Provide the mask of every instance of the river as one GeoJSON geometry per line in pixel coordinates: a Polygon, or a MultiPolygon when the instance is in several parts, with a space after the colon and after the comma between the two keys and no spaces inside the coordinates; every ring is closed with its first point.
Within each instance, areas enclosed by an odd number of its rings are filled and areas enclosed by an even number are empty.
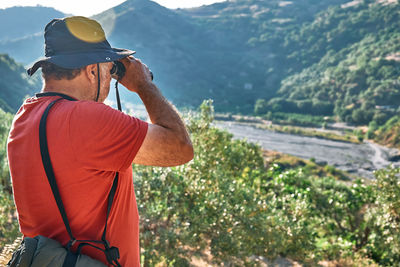
{"type": "Polygon", "coordinates": [[[330,140],[312,137],[308,137],[270,131],[268,130],[256,128],[250,125],[236,122],[218,121],[216,127],[227,130],[233,134],[235,139],[246,139],[251,142],[258,143],[263,149],[276,151],[306,159],[314,158],[318,162],[323,162],[333,166],[350,174],[367,178],[374,179],[373,171],[379,169],[386,167],[392,164],[395,166],[400,166],[400,162],[392,162],[388,160],[391,155],[399,154],[399,150],[384,147],[370,142],[365,142],[362,144],[357,144],[330,140]]]}

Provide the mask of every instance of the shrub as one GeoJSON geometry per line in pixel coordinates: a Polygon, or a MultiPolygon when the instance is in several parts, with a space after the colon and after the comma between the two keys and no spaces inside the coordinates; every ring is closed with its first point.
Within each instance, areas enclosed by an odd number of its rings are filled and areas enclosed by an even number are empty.
{"type": "Polygon", "coordinates": [[[213,108],[210,102],[203,102],[200,113],[189,118],[188,128],[191,134],[195,155],[194,160],[183,166],[171,168],[159,168],[139,166],[134,166],[135,185],[141,218],[141,228],[143,233],[141,237],[141,246],[144,250],[144,266],[152,265],[162,262],[173,264],[177,262],[188,264],[191,256],[202,253],[209,248],[215,262],[235,262],[239,265],[245,264],[251,255],[265,255],[265,243],[262,237],[266,235],[267,228],[265,226],[266,215],[265,211],[267,206],[264,197],[258,193],[262,184],[265,180],[264,164],[260,148],[244,141],[233,140],[231,134],[211,127],[213,116],[213,108]]]}
{"type": "MultiPolygon", "coordinates": [[[[134,180],[140,217],[142,257],[143,266],[153,266],[158,264],[169,266],[189,266],[193,256],[202,256],[209,252],[214,263],[232,266],[252,266],[258,263],[253,259],[262,256],[272,260],[279,256],[289,258],[315,267],[320,260],[334,260],[338,262],[348,262],[396,266],[400,264],[400,169],[390,168],[376,172],[376,181],[357,180],[345,183],[334,178],[314,176],[311,168],[315,163],[292,166],[280,166],[272,161],[265,166],[260,147],[242,140],[234,140],[231,134],[212,127],[214,115],[211,101],[206,101],[201,105],[199,113],[187,115],[187,123],[195,151],[195,159],[182,167],[160,168],[134,165],[134,180]]],[[[0,186],[0,240],[2,244],[9,243],[19,235],[12,198],[9,191],[0,186]]],[[[325,171],[332,173],[337,172],[332,166],[325,166],[325,171]]],[[[3,130],[2,140],[8,131],[3,130]]]]}
{"type": "Polygon", "coordinates": [[[12,242],[19,234],[18,228],[18,224],[16,220],[15,208],[13,200],[12,193],[8,163],[6,151],[7,139],[12,119],[12,114],[6,113],[0,109],[0,249],[6,244],[12,242]]]}
{"type": "Polygon", "coordinates": [[[400,181],[399,177],[400,169],[391,167],[390,168],[377,171],[376,174],[376,200],[374,204],[371,208],[368,213],[370,220],[373,224],[373,230],[369,239],[370,245],[366,248],[366,252],[378,263],[388,266],[396,266],[400,264],[400,181]]]}

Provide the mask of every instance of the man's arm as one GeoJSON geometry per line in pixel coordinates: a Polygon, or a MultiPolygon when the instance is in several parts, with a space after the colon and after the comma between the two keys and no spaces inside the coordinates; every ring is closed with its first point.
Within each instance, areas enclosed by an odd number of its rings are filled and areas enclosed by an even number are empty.
{"type": "Polygon", "coordinates": [[[152,124],[149,124],[148,131],[143,143],[136,156],[133,162],[137,164],[159,166],[174,166],[183,164],[189,161],[193,158],[193,149],[192,144],[184,124],[173,105],[168,102],[153,82],[151,81],[149,69],[138,60],[132,57],[128,57],[121,60],[124,64],[126,68],[126,73],[121,82],[129,90],[137,93],[142,100],[148,112],[152,124]]]}

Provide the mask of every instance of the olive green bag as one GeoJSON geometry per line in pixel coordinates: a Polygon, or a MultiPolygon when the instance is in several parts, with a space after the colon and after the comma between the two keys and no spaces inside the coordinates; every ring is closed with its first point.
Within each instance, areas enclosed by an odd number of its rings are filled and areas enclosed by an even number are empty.
{"type": "MultiPolygon", "coordinates": [[[[23,241],[19,248],[15,251],[11,260],[7,266],[12,267],[33,267],[56,266],[64,266],[65,259],[68,253],[67,249],[63,247],[60,243],[52,239],[47,238],[42,236],[37,236],[34,238],[25,237],[23,241]]],[[[81,255],[77,255],[77,259],[74,267],[105,267],[106,265],[99,261],[93,259],[85,255],[79,254],[81,255]]]]}

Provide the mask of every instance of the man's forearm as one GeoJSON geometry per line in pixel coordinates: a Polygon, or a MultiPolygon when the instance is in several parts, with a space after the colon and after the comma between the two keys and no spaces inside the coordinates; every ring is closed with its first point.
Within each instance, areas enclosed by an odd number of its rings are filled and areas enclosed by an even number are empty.
{"type": "Polygon", "coordinates": [[[187,133],[185,126],[176,109],[172,104],[168,102],[166,98],[162,95],[160,91],[154,83],[149,83],[137,92],[139,96],[142,100],[144,104],[149,115],[150,119],[152,123],[170,130],[176,133],[182,140],[180,141],[187,143],[191,143],[190,139],[187,133]]]}
{"type": "Polygon", "coordinates": [[[150,117],[152,124],[150,124],[145,138],[133,162],[137,164],[160,166],[175,166],[183,164],[189,161],[193,158],[193,147],[184,124],[174,106],[167,101],[156,86],[151,80],[150,72],[147,66],[137,59],[131,56],[120,60],[126,68],[126,73],[120,82],[129,90],[137,93],[142,100],[150,117]]]}

